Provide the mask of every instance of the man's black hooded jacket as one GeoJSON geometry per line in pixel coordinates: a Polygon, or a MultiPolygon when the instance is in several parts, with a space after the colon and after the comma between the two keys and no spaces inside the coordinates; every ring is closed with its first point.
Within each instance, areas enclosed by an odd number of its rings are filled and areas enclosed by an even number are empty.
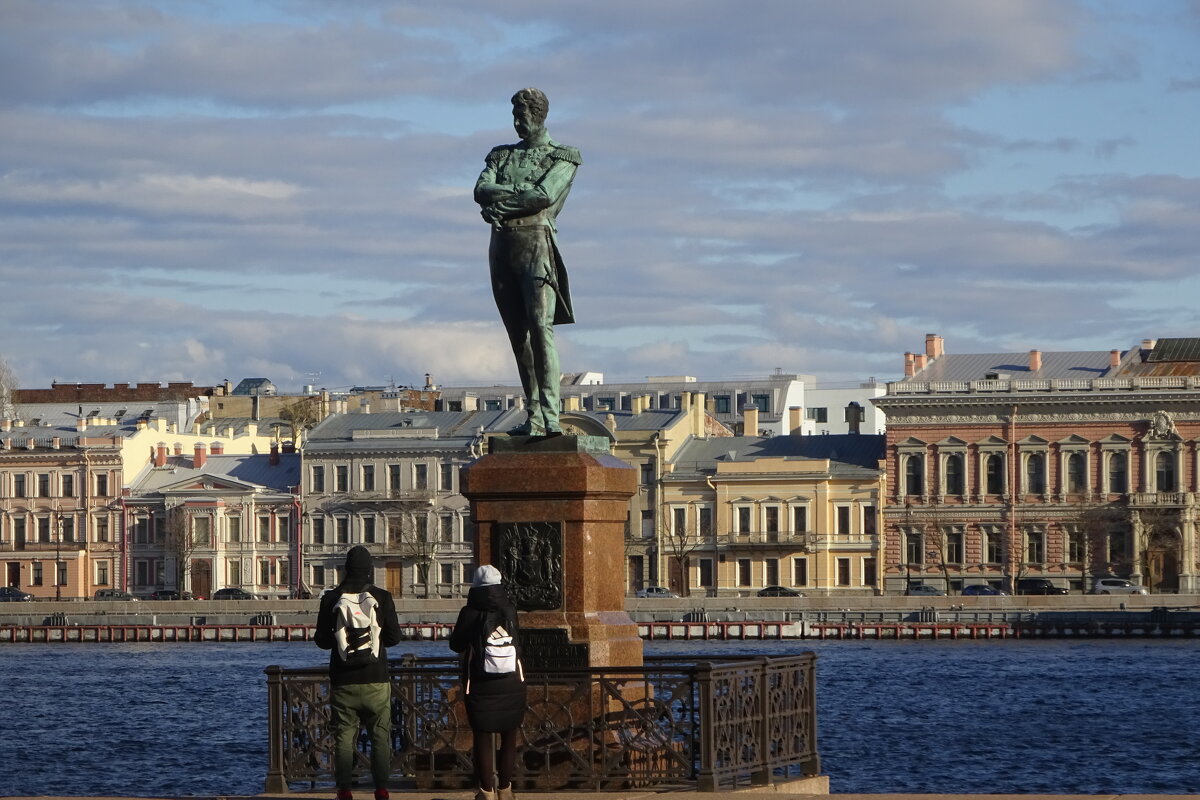
{"type": "Polygon", "coordinates": [[[372,585],[373,561],[371,554],[364,546],[356,545],[347,552],[344,578],[338,587],[325,593],[321,600],[314,639],[319,648],[333,651],[330,655],[330,683],[334,686],[349,684],[384,683],[389,681],[386,648],[400,643],[401,635],[393,598],[388,591],[372,585]],[[380,628],[380,643],[379,662],[370,664],[349,665],[342,661],[335,648],[335,618],[334,607],[344,593],[356,594],[368,590],[378,602],[377,617],[380,628]]]}

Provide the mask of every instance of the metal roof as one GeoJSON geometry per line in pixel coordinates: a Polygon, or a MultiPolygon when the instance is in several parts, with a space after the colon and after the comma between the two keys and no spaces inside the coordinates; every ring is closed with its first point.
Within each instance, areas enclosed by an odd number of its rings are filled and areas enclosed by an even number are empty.
{"type": "Polygon", "coordinates": [[[945,354],[935,359],[912,377],[905,377],[904,382],[966,381],[987,379],[989,375],[995,375],[1002,379],[1088,379],[1105,377],[1110,368],[1110,353],[1106,351],[1079,351],[1057,352],[1041,352],[1041,368],[1036,371],[1030,370],[1030,353],[945,354]]]}
{"type": "Polygon", "coordinates": [[[884,457],[885,436],[870,434],[829,434],[831,435],[756,437],[721,437],[705,439],[695,439],[682,447],[673,461],[677,466],[677,474],[713,472],[717,461],[750,461],[762,458],[813,459],[830,460],[831,472],[847,472],[865,469],[878,471],[878,460],[884,457]]]}
{"type": "Polygon", "coordinates": [[[156,492],[165,487],[193,478],[208,477],[212,478],[229,477],[243,483],[264,487],[273,491],[284,492],[300,484],[300,455],[292,453],[278,454],[278,465],[270,465],[271,456],[267,454],[243,455],[210,455],[201,469],[193,469],[191,457],[169,457],[165,467],[151,467],[143,471],[133,483],[133,492],[138,493],[156,492]]]}
{"type": "Polygon", "coordinates": [[[1146,362],[1200,362],[1200,338],[1164,338],[1157,341],[1146,357],[1146,362]]]}
{"type": "Polygon", "coordinates": [[[395,431],[395,439],[412,439],[411,432],[436,429],[438,438],[471,438],[480,428],[488,432],[504,431],[514,427],[525,419],[526,413],[522,410],[509,409],[468,412],[448,411],[424,411],[353,413],[330,415],[309,431],[307,441],[309,446],[352,441],[356,430],[376,432],[372,440],[387,439],[387,431],[395,431]]]}

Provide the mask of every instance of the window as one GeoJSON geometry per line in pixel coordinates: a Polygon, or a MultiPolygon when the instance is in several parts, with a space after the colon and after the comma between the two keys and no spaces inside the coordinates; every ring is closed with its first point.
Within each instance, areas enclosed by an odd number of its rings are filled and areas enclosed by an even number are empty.
{"type": "Polygon", "coordinates": [[[444,515],[439,518],[439,526],[440,530],[439,537],[441,542],[449,543],[453,541],[454,519],[453,515],[444,515]]]}
{"type": "Polygon", "coordinates": [[[1128,560],[1129,546],[1129,532],[1124,530],[1110,532],[1108,539],[1108,562],[1115,564],[1120,564],[1124,563],[1128,560]]]}
{"type": "Polygon", "coordinates": [[[262,585],[269,585],[273,583],[272,576],[272,562],[268,559],[261,559],[259,562],[260,573],[259,578],[259,583],[262,585]]]}
{"type": "Polygon", "coordinates": [[[863,506],[863,532],[864,536],[873,536],[877,535],[877,511],[875,505],[863,506]]]}
{"type": "Polygon", "coordinates": [[[99,473],[95,475],[95,494],[98,496],[103,497],[108,495],[108,474],[99,473]]]}
{"type": "Polygon", "coordinates": [[[398,464],[388,464],[388,477],[389,489],[394,492],[401,491],[401,466],[398,464]]]}
{"type": "Polygon", "coordinates": [[[41,563],[34,561],[31,566],[31,585],[35,586],[39,586],[43,585],[43,568],[41,563]]]}
{"type": "Polygon", "coordinates": [[[911,564],[924,564],[923,537],[920,533],[910,532],[906,534],[905,543],[906,563],[911,564]]]}
{"type": "Polygon", "coordinates": [[[290,583],[290,565],[288,559],[280,558],[277,563],[277,570],[276,579],[278,585],[286,585],[290,583]]]}
{"type": "Polygon", "coordinates": [[[949,564],[960,564],[964,563],[964,532],[956,530],[946,533],[946,546],[945,561],[949,564]]]}
{"type": "Polygon", "coordinates": [[[62,497],[70,498],[75,496],[74,485],[74,475],[68,474],[63,474],[61,477],[61,481],[62,497]]]}
{"type": "Polygon", "coordinates": [[[918,455],[910,455],[905,458],[905,466],[904,470],[905,478],[905,494],[912,495],[921,495],[923,492],[923,457],[918,455]]]}
{"type": "Polygon", "coordinates": [[[1108,472],[1108,492],[1113,493],[1128,493],[1127,468],[1127,454],[1123,452],[1114,452],[1109,455],[1108,472]]]}
{"type": "Polygon", "coordinates": [[[1066,463],[1066,492],[1071,493],[1080,493],[1086,490],[1085,459],[1084,454],[1076,452],[1068,455],[1066,463]]]}
{"type": "Polygon", "coordinates": [[[476,568],[473,563],[465,563],[461,565],[461,582],[467,584],[472,583],[474,572],[476,568]]]}
{"type": "Polygon", "coordinates": [[[647,486],[653,484],[655,480],[654,465],[651,463],[644,463],[640,465],[640,483],[647,486]]]}
{"type": "Polygon", "coordinates": [[[361,467],[361,473],[362,491],[367,492],[371,492],[375,491],[375,469],[374,465],[366,464],[361,467]]]}
{"type": "Polygon", "coordinates": [[[642,510],[641,515],[641,529],[643,538],[653,538],[654,534],[654,514],[652,510],[642,510]]]}
{"type": "Polygon", "coordinates": [[[772,534],[772,539],[777,541],[777,535],[780,529],[780,511],[778,506],[766,506],[764,509],[764,519],[765,529],[768,534],[772,534]]]}
{"type": "Polygon", "coordinates": [[[145,517],[140,517],[135,520],[134,527],[134,542],[137,544],[145,544],[149,543],[149,518],[145,517]]]}
{"type": "Polygon", "coordinates": [[[751,405],[757,409],[761,413],[768,413],[770,410],[770,396],[766,394],[753,394],[751,397],[751,405]]]}
{"type": "Polygon", "coordinates": [[[456,464],[452,462],[445,462],[440,465],[440,478],[439,487],[442,491],[451,492],[454,490],[454,476],[456,469],[456,464]]]}
{"type": "Polygon", "coordinates": [[[985,493],[992,495],[999,495],[1004,493],[1004,458],[1002,454],[994,453],[987,456],[985,462],[985,493]]]}
{"type": "Polygon", "coordinates": [[[429,542],[429,522],[428,517],[424,514],[419,514],[414,517],[414,533],[417,542],[429,542]]]}
{"type": "Polygon", "coordinates": [[[26,475],[22,474],[13,475],[14,497],[19,498],[24,498],[27,496],[26,475]]]}
{"type": "Polygon", "coordinates": [[[1083,531],[1077,528],[1072,528],[1066,532],[1066,546],[1067,560],[1073,563],[1082,564],[1085,560],[1086,551],[1085,546],[1085,540],[1083,531]]]}
{"type": "Polygon", "coordinates": [[[26,520],[22,518],[14,518],[12,522],[14,542],[18,545],[23,546],[26,540],[26,520]]]}
{"type": "Polygon", "coordinates": [[[336,539],[336,544],[349,544],[349,519],[346,517],[339,517],[335,519],[336,539]]]}
{"type": "Polygon", "coordinates": [[[671,534],[678,540],[682,540],[687,535],[686,516],[686,508],[676,507],[671,510],[672,528],[671,534]]]}
{"type": "Polygon", "coordinates": [[[313,587],[324,587],[326,582],[324,566],[313,565],[311,570],[313,587]]]}
{"type": "Polygon", "coordinates": [[[349,491],[348,470],[348,466],[344,465],[339,465],[335,467],[335,479],[334,492],[339,492],[343,493],[349,491]]]}
{"type": "Polygon", "coordinates": [[[1030,529],[1026,531],[1026,563],[1039,564],[1044,562],[1045,558],[1044,541],[1044,537],[1041,531],[1034,529],[1030,529]]]}
{"type": "Polygon", "coordinates": [[[796,506],[792,508],[793,522],[793,532],[800,533],[808,531],[807,510],[807,506],[796,506]]]}
{"type": "Polygon", "coordinates": [[[877,576],[876,559],[872,557],[863,558],[863,586],[875,586],[877,583],[877,576]]]}
{"type": "Polygon", "coordinates": [[[828,411],[827,407],[810,407],[805,410],[805,418],[819,424],[823,424],[828,422],[828,411]]]}
{"type": "Polygon", "coordinates": [[[261,543],[269,543],[271,540],[271,519],[267,516],[258,516],[257,521],[258,541],[261,543]]]}
{"type": "Polygon", "coordinates": [[[60,540],[63,542],[74,542],[75,538],[75,521],[73,517],[60,517],[60,540]]]}
{"type": "Polygon", "coordinates": [[[106,586],[109,584],[110,562],[106,561],[98,561],[95,565],[95,583],[100,586],[106,586]]]}
{"type": "Polygon", "coordinates": [[[779,574],[779,563],[778,559],[771,558],[765,560],[765,585],[779,585],[780,581],[779,574]]]}
{"type": "Polygon", "coordinates": [[[1176,492],[1175,469],[1175,462],[1174,453],[1164,451],[1158,453],[1155,458],[1156,492],[1176,492]]]}
{"type": "Polygon", "coordinates": [[[325,545],[325,519],[321,517],[313,517],[310,521],[312,543],[318,545],[325,545]]]}
{"type": "Polygon", "coordinates": [[[807,558],[793,558],[793,585],[798,586],[807,586],[808,581],[807,558]]]}
{"type": "Polygon", "coordinates": [[[43,517],[37,519],[37,537],[39,543],[49,543],[52,541],[51,536],[51,520],[47,517],[43,517]]]}
{"type": "Polygon", "coordinates": [[[310,471],[310,491],[317,493],[323,493],[325,490],[325,466],[313,465],[310,471]]]}
{"type": "Polygon", "coordinates": [[[57,570],[56,585],[61,586],[66,585],[68,580],[67,567],[67,563],[64,561],[57,561],[56,564],[57,570]]]}
{"type": "Polygon", "coordinates": [[[738,559],[737,564],[738,586],[750,586],[752,582],[752,565],[750,559],[738,559]]]}
{"type": "Polygon", "coordinates": [[[449,585],[454,583],[454,563],[444,563],[440,565],[441,583],[449,585]]]}
{"type": "Polygon", "coordinates": [[[238,516],[229,516],[226,521],[228,534],[228,541],[232,543],[237,543],[241,542],[242,534],[242,519],[238,516]]]}
{"type": "Polygon", "coordinates": [[[719,414],[727,414],[731,413],[731,399],[729,395],[717,395],[713,397],[714,405],[714,413],[719,414]]]}
{"type": "Polygon", "coordinates": [[[1026,492],[1032,494],[1043,494],[1045,490],[1045,456],[1041,453],[1029,453],[1026,459],[1026,492]]]}
{"type": "Polygon", "coordinates": [[[699,558],[698,581],[698,585],[702,587],[712,587],[714,584],[714,579],[713,560],[709,558],[699,558]]]}
{"type": "Polygon", "coordinates": [[[1004,545],[1004,535],[999,529],[991,529],[986,532],[985,551],[985,561],[990,564],[998,564],[1003,561],[1004,545]]]}
{"type": "Polygon", "coordinates": [[[851,569],[850,558],[846,557],[839,557],[837,560],[837,586],[847,586],[851,585],[851,569]]]}
{"type": "Polygon", "coordinates": [[[109,531],[109,520],[107,516],[97,516],[93,521],[94,540],[97,542],[108,542],[110,534],[109,531]]]}
{"type": "Polygon", "coordinates": [[[600,411],[612,411],[615,407],[615,398],[611,397],[600,397],[594,399],[595,410],[600,411]]]}
{"type": "Polygon", "coordinates": [[[197,516],[192,519],[192,530],[193,544],[197,546],[208,547],[211,542],[211,518],[206,516],[197,516]]]}
{"type": "Polygon", "coordinates": [[[961,454],[954,453],[945,457],[945,494],[959,496],[964,495],[964,460],[961,454]]]}
{"type": "Polygon", "coordinates": [[[42,497],[47,497],[51,496],[50,483],[50,475],[47,473],[40,473],[36,475],[37,483],[37,496],[42,497]]]}
{"type": "Polygon", "coordinates": [[[735,508],[736,526],[736,532],[743,534],[748,534],[751,526],[751,506],[739,506],[735,508]]]}
{"type": "Polygon", "coordinates": [[[713,524],[713,510],[711,507],[703,506],[698,509],[699,521],[699,532],[702,537],[711,537],[714,531],[713,524]]]}
{"type": "Polygon", "coordinates": [[[428,490],[428,466],[425,464],[415,464],[413,468],[414,482],[414,489],[421,491],[428,490]]]}
{"type": "Polygon", "coordinates": [[[851,535],[851,506],[841,505],[836,507],[836,522],[835,533],[839,535],[851,535]]]}
{"type": "Polygon", "coordinates": [[[376,521],[374,517],[370,516],[366,516],[361,519],[361,523],[363,536],[362,539],[364,544],[374,544],[376,541],[376,521]]]}

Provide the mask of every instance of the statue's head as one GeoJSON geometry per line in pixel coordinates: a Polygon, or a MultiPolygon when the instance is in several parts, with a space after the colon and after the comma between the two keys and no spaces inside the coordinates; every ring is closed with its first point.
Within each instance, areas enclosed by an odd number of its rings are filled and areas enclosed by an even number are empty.
{"type": "Polygon", "coordinates": [[[511,101],[513,106],[514,126],[518,134],[524,139],[542,128],[548,113],[549,104],[546,95],[536,88],[524,88],[513,95],[511,101]]]}

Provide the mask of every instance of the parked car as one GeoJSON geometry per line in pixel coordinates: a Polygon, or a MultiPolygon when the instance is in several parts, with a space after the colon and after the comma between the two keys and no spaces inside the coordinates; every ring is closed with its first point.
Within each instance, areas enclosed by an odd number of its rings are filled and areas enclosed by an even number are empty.
{"type": "Polygon", "coordinates": [[[647,586],[636,592],[636,597],[641,598],[676,598],[679,596],[665,587],[657,586],[647,586]]]}
{"type": "Polygon", "coordinates": [[[1048,579],[1042,578],[1023,578],[1016,581],[1016,594],[1021,595],[1066,595],[1069,593],[1067,589],[1058,586],[1048,579]]]}
{"type": "Polygon", "coordinates": [[[239,587],[227,587],[216,590],[212,596],[212,600],[252,600],[257,599],[256,596],[239,587]]]}
{"type": "Polygon", "coordinates": [[[975,584],[966,586],[961,591],[961,596],[1007,596],[1007,592],[992,586],[984,584],[975,584]]]}
{"type": "Polygon", "coordinates": [[[1128,580],[1119,578],[1097,578],[1090,593],[1107,595],[1112,594],[1132,594],[1145,595],[1149,593],[1144,586],[1135,584],[1128,580]]]}
{"type": "Polygon", "coordinates": [[[193,598],[190,592],[182,592],[172,589],[161,589],[150,593],[149,600],[178,600],[182,599],[189,600],[193,598]]]}
{"type": "Polygon", "coordinates": [[[906,594],[912,596],[945,596],[945,590],[932,585],[918,582],[916,583],[909,583],[906,594]]]}
{"type": "Polygon", "coordinates": [[[0,587],[0,602],[17,602],[30,601],[33,599],[33,595],[13,587],[0,587]]]}
{"type": "Polygon", "coordinates": [[[757,592],[757,596],[762,597],[804,597],[803,593],[791,588],[777,585],[773,585],[765,587],[757,592]]]}
{"type": "Polygon", "coordinates": [[[139,599],[128,592],[116,589],[100,589],[95,592],[94,599],[98,601],[136,601],[139,599]]]}

